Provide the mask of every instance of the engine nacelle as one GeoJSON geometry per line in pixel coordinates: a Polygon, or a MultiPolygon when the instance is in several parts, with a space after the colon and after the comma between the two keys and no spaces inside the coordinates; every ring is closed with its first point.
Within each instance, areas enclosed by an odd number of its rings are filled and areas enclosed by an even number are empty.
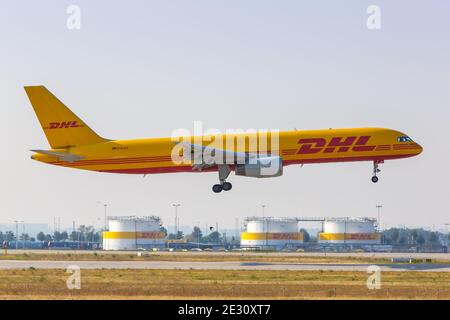
{"type": "Polygon", "coordinates": [[[259,178],[274,177],[282,176],[283,170],[282,158],[277,156],[272,157],[263,157],[253,160],[254,163],[251,162],[247,164],[240,164],[236,165],[235,170],[236,175],[259,178]]]}

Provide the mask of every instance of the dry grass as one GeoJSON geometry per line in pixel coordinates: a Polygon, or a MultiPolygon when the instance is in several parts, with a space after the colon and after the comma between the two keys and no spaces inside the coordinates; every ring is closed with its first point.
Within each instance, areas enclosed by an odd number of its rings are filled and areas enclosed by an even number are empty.
{"type": "Polygon", "coordinates": [[[205,252],[196,253],[186,252],[167,253],[149,252],[145,252],[145,256],[138,257],[136,253],[132,252],[128,254],[120,254],[100,252],[92,253],[72,253],[63,251],[56,253],[29,253],[0,255],[0,260],[37,260],[60,261],[178,261],[211,262],[237,261],[242,262],[293,263],[355,263],[386,264],[391,262],[389,258],[367,257],[337,257],[315,256],[289,255],[275,255],[268,253],[245,253],[239,254],[215,253],[213,254],[205,252]]]}
{"type": "MultiPolygon", "coordinates": [[[[300,253],[286,255],[270,253],[246,252],[239,253],[233,252],[143,252],[143,256],[139,257],[136,252],[118,253],[106,252],[102,251],[96,252],[90,251],[82,253],[80,251],[74,252],[67,251],[41,252],[16,253],[9,251],[9,254],[0,254],[0,260],[32,260],[37,261],[41,260],[56,261],[175,261],[206,262],[226,262],[226,261],[270,263],[292,263],[315,264],[392,264],[391,259],[386,257],[372,256],[320,256],[304,255],[300,253]]],[[[441,259],[432,259],[431,262],[424,259],[413,259],[414,263],[449,264],[449,260],[441,259]]]]}
{"type": "Polygon", "coordinates": [[[378,290],[367,290],[366,283],[368,274],[361,272],[305,271],[256,271],[208,270],[131,270],[106,269],[81,270],[81,290],[69,290],[66,286],[66,280],[69,275],[63,270],[25,269],[27,270],[0,270],[0,298],[5,299],[249,299],[417,299],[450,299],[450,273],[428,272],[382,272],[382,288],[378,290]]]}

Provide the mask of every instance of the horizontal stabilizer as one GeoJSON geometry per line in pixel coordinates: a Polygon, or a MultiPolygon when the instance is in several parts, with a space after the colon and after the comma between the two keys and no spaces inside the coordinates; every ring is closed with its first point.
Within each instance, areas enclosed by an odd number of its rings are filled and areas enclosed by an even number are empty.
{"type": "Polygon", "coordinates": [[[83,156],[75,155],[70,153],[64,152],[53,151],[43,150],[30,150],[33,152],[46,155],[60,159],[62,161],[70,162],[74,162],[80,160],[84,158],[83,156]]]}

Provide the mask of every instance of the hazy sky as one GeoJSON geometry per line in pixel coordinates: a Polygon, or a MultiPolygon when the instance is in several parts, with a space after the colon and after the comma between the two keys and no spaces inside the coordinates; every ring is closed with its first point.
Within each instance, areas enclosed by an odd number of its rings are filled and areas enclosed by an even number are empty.
{"type": "Polygon", "coordinates": [[[109,215],[159,215],[167,223],[172,224],[174,212],[171,203],[180,203],[180,224],[216,224],[234,228],[235,219],[261,213],[261,204],[267,205],[266,214],[276,216],[376,216],[375,204],[382,203],[382,224],[439,227],[450,222],[450,148],[447,138],[450,115],[450,3],[446,1],[344,1],[304,1],[210,1],[2,1],[0,13],[0,115],[1,119],[0,222],[8,223],[16,219],[53,224],[53,216],[60,216],[63,227],[73,223],[102,225],[104,201],[109,204],[109,215]],[[30,160],[29,149],[49,147],[22,86],[44,84],[103,137],[111,138],[169,136],[177,128],[193,129],[193,121],[202,120],[206,128],[278,128],[282,130],[374,126],[396,129],[408,134],[425,148],[420,157],[386,162],[381,168],[380,183],[374,184],[370,181],[372,166],[371,162],[296,166],[286,167],[284,177],[260,180],[230,175],[233,191],[214,194],[210,188],[218,179],[216,173],[155,175],[151,176],[105,174],[50,166],[30,160]],[[68,30],[66,8],[73,3],[81,8],[81,30],[68,30]],[[381,7],[381,30],[368,30],[366,8],[372,4],[381,7]]]}

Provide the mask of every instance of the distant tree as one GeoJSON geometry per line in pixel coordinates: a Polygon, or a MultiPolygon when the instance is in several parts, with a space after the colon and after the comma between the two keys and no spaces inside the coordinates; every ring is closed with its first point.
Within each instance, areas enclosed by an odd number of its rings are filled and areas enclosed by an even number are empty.
{"type": "Polygon", "coordinates": [[[70,240],[73,241],[77,241],[78,239],[78,232],[74,231],[72,231],[70,235],[70,240]]]}
{"type": "Polygon", "coordinates": [[[426,245],[439,245],[441,239],[447,235],[441,234],[443,233],[429,231],[422,229],[393,228],[383,231],[383,236],[386,244],[397,245],[406,245],[404,244],[413,245],[415,244],[420,245],[428,244],[426,245]]]}
{"type": "Polygon", "coordinates": [[[178,231],[177,234],[169,234],[168,237],[169,240],[180,240],[184,238],[184,235],[182,231],[178,231]]]}
{"type": "Polygon", "coordinates": [[[391,230],[391,232],[390,239],[391,239],[393,244],[398,244],[400,239],[400,233],[399,229],[395,228],[391,230]]]}
{"type": "Polygon", "coordinates": [[[100,232],[92,232],[89,239],[88,240],[88,241],[95,242],[99,242],[100,240],[100,232]]]}
{"type": "Polygon", "coordinates": [[[412,241],[413,244],[417,243],[418,233],[419,235],[418,230],[419,229],[415,229],[410,232],[410,233],[412,241]]]}
{"type": "Polygon", "coordinates": [[[54,242],[55,241],[60,241],[61,239],[61,233],[59,231],[55,231],[53,235],[54,242]]]}
{"type": "Polygon", "coordinates": [[[4,238],[5,238],[4,240],[8,241],[12,241],[16,240],[16,237],[12,231],[7,231],[5,234],[4,238]]]}
{"type": "Polygon", "coordinates": [[[170,240],[175,240],[176,239],[176,235],[172,233],[170,233],[169,235],[168,233],[167,239],[170,240]]]}
{"type": "Polygon", "coordinates": [[[303,240],[306,244],[306,242],[310,242],[311,238],[309,234],[306,230],[302,228],[301,230],[300,228],[300,232],[304,233],[303,234],[303,240]]]}
{"type": "Polygon", "coordinates": [[[30,239],[29,235],[27,233],[23,233],[19,236],[19,240],[26,241],[30,239]]]}
{"type": "Polygon", "coordinates": [[[61,234],[61,240],[67,240],[68,238],[68,233],[65,231],[64,230],[61,234]]]}
{"type": "Polygon", "coordinates": [[[425,244],[425,237],[421,234],[419,234],[416,241],[417,243],[417,244],[421,245],[425,244]]]}
{"type": "Polygon", "coordinates": [[[78,239],[76,240],[85,241],[85,237],[86,235],[87,229],[85,225],[80,225],[78,228],[78,239]]]}
{"type": "Polygon", "coordinates": [[[0,242],[3,242],[4,240],[4,235],[0,230],[0,242]]]}
{"type": "Polygon", "coordinates": [[[184,238],[184,235],[182,231],[178,231],[176,237],[179,241],[180,240],[184,238]]]}
{"type": "Polygon", "coordinates": [[[91,241],[92,243],[94,236],[94,231],[95,231],[93,226],[90,226],[80,225],[78,229],[79,234],[78,235],[78,236],[81,241],[91,241]]]}
{"type": "Polygon", "coordinates": [[[195,226],[190,235],[186,236],[186,240],[190,241],[191,242],[197,242],[202,240],[202,231],[199,227],[195,226]]]}
{"type": "Polygon", "coordinates": [[[86,233],[86,240],[90,242],[93,242],[94,240],[95,235],[94,231],[88,231],[90,232],[86,233]]]}
{"type": "Polygon", "coordinates": [[[33,242],[37,241],[36,240],[34,237],[30,237],[30,241],[33,242]]]}
{"type": "Polygon", "coordinates": [[[203,241],[206,242],[218,243],[221,242],[221,237],[219,232],[215,231],[212,231],[208,236],[204,237],[203,241]]]}
{"type": "Polygon", "coordinates": [[[381,238],[382,237],[384,245],[385,244],[392,244],[392,239],[391,239],[389,234],[385,232],[382,232],[381,238]]]}
{"type": "Polygon", "coordinates": [[[39,232],[37,235],[37,240],[42,241],[44,241],[46,238],[45,234],[43,232],[39,232]]]}
{"type": "Polygon", "coordinates": [[[430,244],[434,244],[438,243],[439,239],[439,236],[437,232],[432,232],[429,234],[428,241],[430,244]]]}
{"type": "Polygon", "coordinates": [[[164,233],[164,237],[166,237],[168,234],[167,229],[162,226],[160,226],[160,232],[164,233]]]}
{"type": "Polygon", "coordinates": [[[53,241],[54,240],[52,236],[53,235],[48,234],[44,236],[46,237],[45,238],[44,241],[48,241],[46,242],[53,241]]]}

